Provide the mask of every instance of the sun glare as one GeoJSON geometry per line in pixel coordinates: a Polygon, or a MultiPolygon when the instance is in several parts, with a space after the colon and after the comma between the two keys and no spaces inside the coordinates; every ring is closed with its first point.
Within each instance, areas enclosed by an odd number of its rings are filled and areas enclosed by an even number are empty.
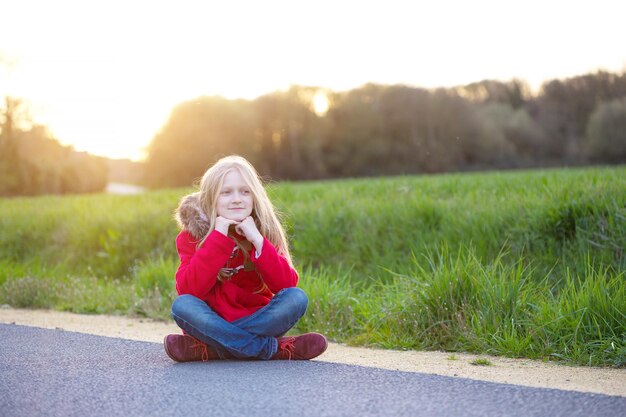
{"type": "MultiPolygon", "coordinates": [[[[206,95],[251,99],[295,85],[316,87],[307,90],[302,102],[322,118],[333,104],[329,92],[346,91],[370,82],[386,84],[400,83],[428,88],[461,85],[483,79],[509,79],[515,76],[537,85],[544,79],[585,72],[591,65],[611,70],[626,65],[620,47],[620,13],[602,14],[599,5],[596,19],[590,18],[588,9],[571,10],[577,14],[562,25],[568,42],[563,46],[552,43],[554,24],[550,16],[560,13],[560,2],[551,2],[550,10],[538,21],[539,29],[530,34],[522,30],[509,30],[518,36],[493,38],[493,27],[478,28],[466,16],[481,6],[459,2],[453,15],[449,15],[447,2],[432,2],[420,8],[425,19],[423,25],[413,25],[414,13],[398,13],[397,9],[407,7],[401,2],[366,5],[355,2],[339,2],[307,9],[307,22],[325,21],[328,26],[343,25],[357,6],[363,11],[362,19],[351,21],[349,33],[359,33],[359,43],[329,31],[311,31],[308,24],[303,24],[298,6],[285,7],[274,2],[250,2],[248,12],[242,17],[239,2],[199,2],[183,7],[157,2],[150,6],[150,18],[139,21],[134,17],[145,15],[144,3],[113,0],[105,2],[82,2],[75,0],[58,2],[38,2],[37,13],[33,14],[31,1],[10,2],[0,29],[0,98],[9,95],[28,100],[33,120],[49,127],[60,141],[100,155],[141,159],[143,150],[167,120],[173,108],[182,102],[206,95]],[[602,30],[579,31],[580,22],[587,24],[593,21],[602,22],[602,30]],[[414,47],[414,39],[421,39],[419,61],[410,52],[414,47]],[[354,49],[356,59],[345,60],[346,45],[354,49]],[[553,59],[554,50],[562,50],[568,59],[553,59]],[[494,60],[492,49],[509,53],[494,60]],[[446,30],[442,30],[438,16],[446,17],[446,30]],[[485,44],[482,56],[473,47],[485,44]],[[267,25],[268,19],[285,23],[281,25],[267,25]],[[589,34],[602,34],[601,40],[594,41],[589,34]],[[371,31],[372,21],[377,23],[381,30],[371,31]],[[110,30],[111,21],[117,21],[115,31],[110,30]],[[61,12],[70,4],[72,13],[61,12]],[[430,41],[431,33],[438,33],[437,39],[430,41]],[[285,61],[272,61],[273,57],[284,57],[285,61]],[[578,53],[585,44],[594,46],[578,53]],[[548,48],[525,48],[530,44],[548,48]],[[24,31],[29,27],[36,27],[37,31],[24,31]],[[327,65],[330,61],[347,65],[327,65]],[[40,33],[47,33],[44,43],[40,33]],[[162,30],[165,21],[169,30],[162,30]]],[[[521,13],[517,20],[522,23],[533,18],[534,8],[530,7],[521,13]]],[[[496,0],[478,0],[484,9],[498,9],[496,0]]],[[[508,30],[506,19],[500,19],[501,31],[508,30]]]]}
{"type": "Polygon", "coordinates": [[[329,102],[327,94],[323,90],[318,90],[315,94],[313,98],[313,108],[315,113],[319,116],[324,116],[327,112],[329,108],[329,102]]]}

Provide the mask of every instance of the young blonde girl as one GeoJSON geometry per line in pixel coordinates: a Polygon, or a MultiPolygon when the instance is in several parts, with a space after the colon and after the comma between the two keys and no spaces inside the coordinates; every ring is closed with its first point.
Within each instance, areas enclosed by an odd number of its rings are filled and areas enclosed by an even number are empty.
{"type": "Polygon", "coordinates": [[[179,296],[173,303],[172,316],[185,334],[166,335],[164,342],[165,352],[176,362],[224,359],[311,359],[323,353],[327,347],[327,339],[319,333],[308,333],[291,337],[283,337],[305,313],[308,302],[306,294],[296,286],[299,278],[292,264],[285,233],[255,169],[248,161],[239,156],[229,156],[221,159],[206,171],[200,183],[200,191],[183,198],[176,214],[181,230],[176,239],[176,245],[180,259],[180,264],[176,273],[176,286],[179,296]]]}

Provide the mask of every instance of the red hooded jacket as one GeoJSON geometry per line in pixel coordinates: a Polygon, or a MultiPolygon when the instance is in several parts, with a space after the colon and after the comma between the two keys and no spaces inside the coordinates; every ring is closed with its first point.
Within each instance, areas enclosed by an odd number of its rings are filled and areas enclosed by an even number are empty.
{"type": "MultiPolygon", "coordinates": [[[[265,238],[261,252],[257,259],[254,247],[248,252],[255,270],[241,269],[228,279],[221,281],[217,279],[220,269],[224,267],[233,268],[244,264],[244,257],[240,248],[234,253],[236,246],[235,241],[216,230],[212,231],[200,248],[196,248],[199,239],[191,234],[189,230],[197,231],[197,224],[189,224],[189,219],[183,219],[183,229],[176,238],[176,246],[181,261],[176,274],[176,288],[179,295],[190,294],[202,299],[217,313],[226,320],[230,322],[251,314],[268,304],[274,294],[285,288],[297,286],[299,276],[284,256],[280,255],[270,241],[265,238]],[[267,287],[263,289],[263,281],[267,287]]],[[[179,222],[181,216],[179,207],[179,222]]]]}

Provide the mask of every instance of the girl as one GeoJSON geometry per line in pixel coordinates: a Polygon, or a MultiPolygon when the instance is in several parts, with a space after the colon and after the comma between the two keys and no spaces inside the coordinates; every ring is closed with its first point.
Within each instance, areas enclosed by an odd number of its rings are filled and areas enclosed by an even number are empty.
{"type": "Polygon", "coordinates": [[[173,303],[171,315],[185,334],[166,336],[164,342],[165,351],[172,360],[179,362],[218,359],[311,359],[323,353],[327,347],[327,339],[319,333],[309,333],[291,337],[282,336],[305,314],[308,300],[304,292],[297,288],[298,275],[293,267],[284,231],[254,167],[242,157],[230,156],[221,159],[206,171],[200,183],[200,191],[184,197],[177,210],[176,217],[182,229],[176,239],[180,263],[176,276],[176,286],[179,296],[173,303]]]}

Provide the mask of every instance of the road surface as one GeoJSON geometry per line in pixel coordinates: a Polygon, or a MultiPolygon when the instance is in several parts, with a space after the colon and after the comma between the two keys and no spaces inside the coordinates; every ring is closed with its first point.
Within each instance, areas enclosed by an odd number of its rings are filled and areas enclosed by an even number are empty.
{"type": "Polygon", "coordinates": [[[176,364],[168,358],[159,344],[0,323],[0,413],[1,417],[26,416],[212,416],[273,416],[429,416],[509,416],[626,417],[626,397],[526,387],[442,376],[385,370],[317,361],[223,361],[176,364]]]}

